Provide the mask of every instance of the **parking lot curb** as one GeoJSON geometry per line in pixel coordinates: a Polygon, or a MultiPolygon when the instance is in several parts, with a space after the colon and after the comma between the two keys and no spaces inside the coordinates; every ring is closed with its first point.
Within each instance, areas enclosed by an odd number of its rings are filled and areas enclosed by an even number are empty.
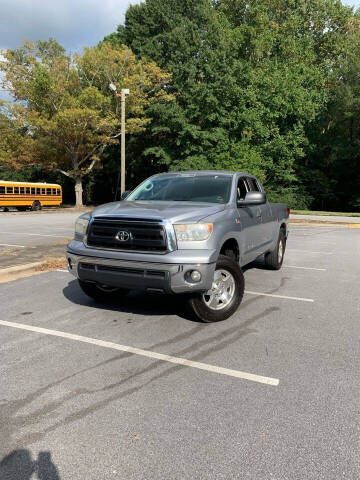
{"type": "Polygon", "coordinates": [[[0,268],[0,283],[5,283],[9,281],[15,280],[24,276],[28,276],[30,275],[37,274],[36,269],[45,262],[34,262],[30,263],[3,268],[0,268]]]}

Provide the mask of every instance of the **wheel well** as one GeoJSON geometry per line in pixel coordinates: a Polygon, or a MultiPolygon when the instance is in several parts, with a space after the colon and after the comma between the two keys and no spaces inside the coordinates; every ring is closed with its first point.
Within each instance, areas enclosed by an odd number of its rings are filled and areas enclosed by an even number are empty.
{"type": "Polygon", "coordinates": [[[221,255],[224,255],[229,257],[233,259],[238,262],[239,260],[239,249],[238,242],[234,239],[233,238],[226,240],[226,241],[222,246],[220,252],[221,255]]]}
{"type": "Polygon", "coordinates": [[[284,230],[285,235],[286,233],[286,224],[284,223],[282,223],[280,227],[280,230],[284,230]]]}

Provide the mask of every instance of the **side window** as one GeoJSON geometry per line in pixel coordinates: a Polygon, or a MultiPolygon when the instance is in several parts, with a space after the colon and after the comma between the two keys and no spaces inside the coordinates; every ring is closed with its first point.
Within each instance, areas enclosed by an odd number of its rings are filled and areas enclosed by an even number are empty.
{"type": "Polygon", "coordinates": [[[0,194],[5,194],[5,186],[0,186],[0,194]]]}
{"type": "Polygon", "coordinates": [[[49,195],[51,195],[51,189],[49,188],[46,189],[46,194],[49,195]]]}
{"type": "Polygon", "coordinates": [[[14,187],[14,194],[19,194],[19,187],[14,187]]]}
{"type": "Polygon", "coordinates": [[[56,189],[52,189],[52,195],[56,195],[56,189]]]}
{"type": "Polygon", "coordinates": [[[46,190],[47,189],[43,188],[40,190],[42,191],[42,195],[46,195],[46,190]]]}
{"type": "Polygon", "coordinates": [[[258,184],[256,180],[250,177],[246,177],[248,178],[246,179],[250,189],[250,191],[260,191],[258,184]]]}
{"type": "Polygon", "coordinates": [[[241,200],[245,199],[246,194],[249,190],[249,188],[246,182],[245,178],[241,178],[238,180],[237,191],[237,200],[241,200]]]}
{"type": "Polygon", "coordinates": [[[36,188],[36,194],[39,195],[41,194],[41,189],[40,188],[36,188]]]}
{"type": "Polygon", "coordinates": [[[61,194],[61,193],[60,189],[57,189],[57,195],[60,196],[61,194]]]}
{"type": "Polygon", "coordinates": [[[20,194],[23,195],[25,194],[25,187],[20,187],[20,194]]]}
{"type": "Polygon", "coordinates": [[[30,194],[30,187],[26,187],[26,194],[30,194]]]}
{"type": "Polygon", "coordinates": [[[13,194],[13,187],[7,187],[7,194],[13,194]]]}

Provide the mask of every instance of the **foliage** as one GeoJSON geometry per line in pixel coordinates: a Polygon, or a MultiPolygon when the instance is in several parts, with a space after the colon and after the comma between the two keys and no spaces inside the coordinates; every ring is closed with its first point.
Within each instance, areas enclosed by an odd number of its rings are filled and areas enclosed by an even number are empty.
{"type": "Polygon", "coordinates": [[[54,39],[47,42],[27,43],[17,50],[8,50],[3,54],[5,59],[0,65],[6,76],[4,81],[18,103],[13,105],[10,117],[13,123],[28,132],[26,139],[34,144],[29,156],[35,161],[53,169],[58,168],[65,175],[74,179],[77,205],[82,204],[82,178],[93,170],[94,166],[99,165],[106,148],[117,144],[120,133],[120,122],[118,112],[117,97],[112,96],[108,88],[109,82],[116,82],[120,89],[125,83],[132,93],[128,103],[128,113],[127,132],[133,134],[143,131],[150,120],[144,113],[153,102],[170,101],[171,97],[163,88],[170,76],[162,72],[154,63],[136,59],[127,47],[112,47],[107,44],[85,49],[83,54],[70,57],[54,39]]]}

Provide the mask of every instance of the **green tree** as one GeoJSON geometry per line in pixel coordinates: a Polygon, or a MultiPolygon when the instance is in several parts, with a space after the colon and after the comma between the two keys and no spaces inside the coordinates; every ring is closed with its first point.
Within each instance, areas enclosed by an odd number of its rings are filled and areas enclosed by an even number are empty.
{"type": "Polygon", "coordinates": [[[123,85],[132,90],[127,107],[128,112],[127,133],[137,133],[143,131],[150,120],[145,114],[150,105],[156,102],[165,102],[171,99],[164,88],[169,79],[169,75],[162,72],[154,63],[136,59],[129,48],[119,46],[113,47],[107,44],[85,49],[83,54],[69,55],[54,39],[47,42],[25,43],[20,49],[3,51],[4,61],[0,64],[4,74],[4,82],[20,106],[14,106],[12,113],[13,120],[18,126],[27,130],[29,139],[33,141],[32,157],[34,161],[41,162],[50,168],[59,170],[65,175],[73,179],[75,184],[76,206],[82,205],[83,187],[83,178],[91,172],[95,166],[100,164],[106,148],[117,143],[120,132],[120,124],[117,108],[117,98],[111,95],[108,88],[110,82],[116,83],[120,89],[123,85]]]}
{"type": "Polygon", "coordinates": [[[309,144],[309,126],[314,124],[326,106],[330,95],[329,84],[347,43],[347,26],[353,11],[336,0],[249,0],[147,0],[142,4],[130,6],[126,14],[125,25],[103,40],[111,44],[127,44],[139,58],[145,57],[154,61],[161,67],[169,69],[172,74],[169,90],[178,93],[172,106],[155,105],[151,108],[150,141],[144,143],[144,153],[171,169],[229,168],[250,170],[262,177],[270,191],[275,195],[284,190],[294,206],[300,200],[303,207],[311,201],[311,196],[306,197],[301,175],[309,144]]]}

